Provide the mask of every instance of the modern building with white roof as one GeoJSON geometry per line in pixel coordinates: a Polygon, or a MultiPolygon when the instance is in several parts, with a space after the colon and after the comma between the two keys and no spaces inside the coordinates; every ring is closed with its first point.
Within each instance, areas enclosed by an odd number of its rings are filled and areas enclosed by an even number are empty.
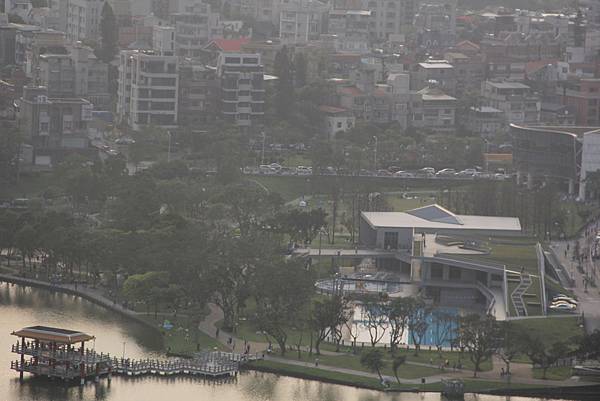
{"type": "Polygon", "coordinates": [[[509,317],[545,314],[545,272],[550,269],[549,263],[544,264],[544,252],[536,240],[524,236],[519,219],[514,217],[463,215],[456,214],[437,204],[433,204],[404,212],[362,212],[360,217],[359,240],[361,251],[371,250],[376,268],[385,271],[396,272],[406,283],[417,287],[434,305],[455,307],[493,314],[501,321],[509,317]]]}
{"type": "Polygon", "coordinates": [[[407,248],[411,246],[414,234],[431,233],[447,234],[494,235],[518,235],[522,232],[519,218],[509,217],[457,215],[439,205],[435,204],[403,212],[361,212],[360,237],[361,244],[382,249],[392,249],[407,248]]]}

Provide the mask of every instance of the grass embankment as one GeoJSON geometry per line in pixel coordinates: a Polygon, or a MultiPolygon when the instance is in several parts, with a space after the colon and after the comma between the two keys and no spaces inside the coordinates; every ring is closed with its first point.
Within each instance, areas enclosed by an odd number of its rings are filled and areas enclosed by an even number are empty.
{"type": "MultiPolygon", "coordinates": [[[[546,377],[547,380],[564,380],[569,379],[572,375],[572,367],[557,367],[555,368],[550,368],[547,370],[546,377]]],[[[533,369],[533,377],[536,379],[543,379],[543,369],[533,369]]]]}
{"type": "MultiPolygon", "coordinates": [[[[256,361],[247,365],[247,368],[307,379],[316,380],[345,385],[378,390],[385,390],[377,378],[373,378],[334,372],[317,368],[292,365],[270,361],[256,361]]],[[[466,392],[470,392],[487,391],[508,388],[515,389],[523,389],[544,387],[537,385],[515,384],[508,384],[504,382],[469,379],[464,380],[466,392]]],[[[440,382],[436,383],[427,383],[427,379],[425,384],[400,384],[393,382],[387,390],[396,391],[441,391],[443,386],[440,382]]]]}
{"type": "MultiPolygon", "coordinates": [[[[366,372],[370,372],[370,370],[360,364],[360,354],[355,355],[353,354],[327,355],[323,354],[318,356],[314,354],[313,355],[303,352],[300,361],[314,364],[317,357],[320,364],[334,367],[366,372]]],[[[412,379],[436,375],[442,373],[439,369],[409,364],[404,364],[398,370],[398,377],[406,379],[412,379]]],[[[387,353],[384,359],[384,367],[382,370],[382,375],[393,376],[392,363],[391,355],[387,353]]],[[[283,357],[292,360],[298,360],[298,352],[290,351],[283,357]]]]}
{"type": "MultiPolygon", "coordinates": [[[[539,339],[548,345],[561,341],[566,341],[574,345],[576,343],[568,340],[584,335],[584,329],[578,325],[578,316],[572,317],[553,317],[515,320],[511,323],[519,327],[525,332],[531,334],[537,333],[539,339]]],[[[512,361],[520,363],[531,363],[531,361],[526,355],[519,355],[512,361]]],[[[534,369],[534,376],[536,375],[537,369],[534,369]]],[[[547,378],[551,378],[550,373],[547,378]]],[[[541,370],[539,375],[541,379],[541,370]]]]}

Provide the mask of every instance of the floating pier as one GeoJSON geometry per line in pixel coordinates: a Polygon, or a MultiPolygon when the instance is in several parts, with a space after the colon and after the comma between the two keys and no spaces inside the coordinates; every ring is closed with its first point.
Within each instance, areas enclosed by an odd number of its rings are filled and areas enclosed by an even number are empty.
{"type": "Polygon", "coordinates": [[[136,360],[112,357],[108,354],[98,352],[85,348],[85,342],[96,337],[80,332],[43,326],[31,326],[12,333],[20,339],[12,347],[12,352],[19,355],[21,359],[11,362],[11,368],[19,373],[21,381],[25,372],[38,376],[61,379],[66,381],[79,380],[82,385],[88,378],[98,381],[101,376],[110,379],[112,375],[134,376],[147,375],[169,376],[176,375],[185,375],[217,378],[235,376],[244,362],[259,359],[257,355],[232,353],[219,351],[198,353],[191,359],[162,360],[156,359],[140,359],[136,360]]]}

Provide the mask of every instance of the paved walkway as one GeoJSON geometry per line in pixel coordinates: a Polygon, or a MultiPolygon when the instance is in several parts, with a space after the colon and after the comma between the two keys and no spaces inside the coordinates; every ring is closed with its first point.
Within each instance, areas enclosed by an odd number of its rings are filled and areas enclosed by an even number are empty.
{"type": "MultiPolygon", "coordinates": [[[[511,369],[512,375],[510,379],[511,383],[531,384],[565,386],[574,386],[584,384],[577,380],[570,380],[560,381],[533,379],[531,365],[519,363],[511,363],[511,369]]],[[[216,333],[215,323],[223,319],[223,313],[215,304],[209,304],[210,313],[199,325],[200,330],[214,338],[216,333]]],[[[478,372],[477,379],[497,381],[502,380],[501,369],[506,366],[499,358],[493,357],[493,370],[485,372],[478,372]]],[[[472,378],[474,372],[463,369],[456,372],[448,371],[441,374],[426,377],[426,383],[435,383],[444,378],[472,378]]],[[[318,369],[326,370],[358,376],[378,379],[378,375],[374,373],[321,364],[319,364],[318,369]]],[[[280,363],[311,368],[317,368],[314,363],[285,358],[272,354],[266,355],[264,359],[280,363]]],[[[227,348],[232,349],[226,341],[231,337],[234,343],[243,345],[244,340],[226,332],[221,331],[218,340],[227,348]]],[[[262,352],[268,347],[268,343],[250,341],[251,352],[262,352]]],[[[405,364],[438,369],[437,365],[409,361],[405,364]]],[[[421,384],[421,379],[401,379],[401,384],[421,384]]],[[[347,354],[321,350],[321,354],[339,356],[347,354]]],[[[383,375],[391,382],[396,382],[395,377],[383,375]]]]}
{"type": "Polygon", "coordinates": [[[577,297],[579,301],[579,312],[583,313],[586,331],[590,333],[597,329],[600,330],[600,293],[599,288],[588,286],[586,291],[584,283],[584,278],[585,274],[580,273],[576,267],[579,262],[573,260],[573,254],[575,250],[575,243],[578,242],[583,258],[582,266],[584,271],[591,275],[595,275],[597,284],[600,285],[600,272],[598,261],[592,260],[593,249],[596,235],[600,227],[600,223],[594,222],[589,225],[583,230],[580,238],[576,240],[562,241],[556,241],[551,244],[560,263],[565,266],[567,271],[574,280],[574,287],[570,288],[577,297]]]}

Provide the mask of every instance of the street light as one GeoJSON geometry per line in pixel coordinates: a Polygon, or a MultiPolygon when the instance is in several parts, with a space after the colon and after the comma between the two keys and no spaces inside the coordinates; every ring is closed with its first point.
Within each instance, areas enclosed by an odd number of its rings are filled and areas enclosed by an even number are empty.
{"type": "Polygon", "coordinates": [[[265,146],[266,135],[264,131],[261,132],[262,138],[262,146],[261,161],[261,165],[264,164],[264,160],[265,146]]]}
{"type": "Polygon", "coordinates": [[[167,162],[170,162],[171,156],[171,147],[172,135],[170,130],[167,131],[168,137],[168,147],[167,162]]]}
{"type": "Polygon", "coordinates": [[[377,154],[378,140],[377,136],[373,136],[374,142],[375,140],[374,151],[374,170],[377,171],[377,154]]]}

